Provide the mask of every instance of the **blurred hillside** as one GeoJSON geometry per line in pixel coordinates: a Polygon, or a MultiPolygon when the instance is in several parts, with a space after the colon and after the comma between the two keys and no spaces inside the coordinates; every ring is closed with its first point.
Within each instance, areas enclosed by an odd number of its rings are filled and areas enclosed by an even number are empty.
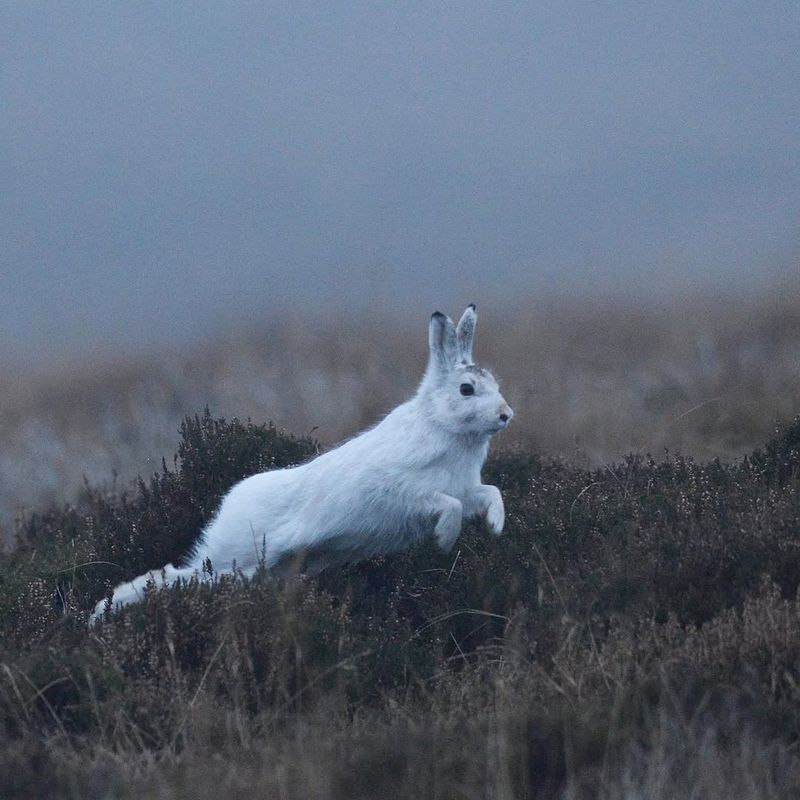
{"type": "MultiPolygon", "coordinates": [[[[523,448],[559,456],[582,466],[598,466],[632,451],[658,453],[664,448],[702,458],[732,459],[765,441],[779,422],[791,419],[800,409],[800,291],[773,291],[745,299],[698,297],[643,301],[541,301],[510,309],[483,309],[476,344],[476,359],[495,370],[517,415],[511,427],[495,440],[495,449],[523,448]]],[[[313,321],[290,317],[262,326],[241,327],[183,348],[173,348],[20,374],[0,389],[0,523],[7,538],[20,511],[77,497],[85,479],[97,486],[156,472],[162,456],[170,457],[181,418],[208,407],[215,416],[268,420],[299,435],[311,434],[327,446],[356,433],[412,394],[426,362],[426,309],[401,325],[376,319],[313,321]]]]}

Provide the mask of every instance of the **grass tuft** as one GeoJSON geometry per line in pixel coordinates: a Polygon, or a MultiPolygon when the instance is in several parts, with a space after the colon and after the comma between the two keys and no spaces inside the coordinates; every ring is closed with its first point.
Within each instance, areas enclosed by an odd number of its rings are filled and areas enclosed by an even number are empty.
{"type": "Polygon", "coordinates": [[[247,474],[300,462],[317,452],[317,443],[267,426],[215,419],[207,413],[184,420],[175,460],[118,494],[86,487],[79,502],[31,515],[20,528],[16,548],[0,555],[0,791],[3,798],[208,797],[268,796],[338,798],[399,797],[662,798],[694,795],[712,798],[793,797],[800,788],[800,418],[779,430],[766,444],[736,463],[638,454],[591,470],[517,451],[488,462],[484,479],[500,485],[507,503],[507,533],[491,538],[481,522],[469,525],[447,557],[428,541],[403,554],[329,570],[312,579],[273,581],[266,575],[183,582],[112,615],[95,630],[85,627],[88,613],[113,583],[183,556],[227,489],[247,474]]]}

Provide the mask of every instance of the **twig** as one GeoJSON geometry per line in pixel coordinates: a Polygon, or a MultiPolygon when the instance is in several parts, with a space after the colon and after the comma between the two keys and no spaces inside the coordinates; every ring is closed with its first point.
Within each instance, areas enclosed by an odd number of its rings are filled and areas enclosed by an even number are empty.
{"type": "Polygon", "coordinates": [[[454,635],[451,630],[450,635],[458,650],[461,657],[464,661],[467,661],[467,658],[462,649],[459,643],[456,639],[454,635]]]}
{"type": "Polygon", "coordinates": [[[10,681],[12,688],[25,715],[26,720],[30,721],[30,715],[25,701],[21,693],[11,670],[7,664],[4,663],[0,665],[10,681]]]}
{"type": "Polygon", "coordinates": [[[410,641],[423,631],[432,626],[440,622],[465,614],[470,614],[481,615],[492,618],[501,619],[510,622],[510,618],[502,615],[477,609],[463,609],[444,613],[428,621],[414,632],[409,640],[410,641]]]}
{"type": "Polygon", "coordinates": [[[605,482],[601,481],[596,481],[589,484],[583,488],[575,498],[572,503],[570,507],[569,518],[570,524],[572,524],[573,518],[573,511],[576,504],[581,497],[591,488],[598,485],[601,485],[605,482]]]}
{"type": "Polygon", "coordinates": [[[533,548],[540,560],[552,584],[563,610],[566,616],[568,614],[567,607],[563,597],[545,559],[544,558],[536,543],[532,541],[533,548]]]}
{"type": "Polygon", "coordinates": [[[89,561],[79,564],[74,565],[64,569],[56,571],[56,574],[61,574],[67,572],[73,571],[79,568],[92,565],[107,565],[116,567],[118,569],[122,569],[121,565],[111,562],[99,560],[94,561],[89,561]]]}
{"type": "Polygon", "coordinates": [[[209,661],[199,682],[192,698],[188,704],[182,720],[178,728],[173,736],[172,745],[174,747],[178,737],[182,732],[188,720],[189,714],[194,705],[215,661],[229,637],[229,631],[225,635],[209,661]]]}
{"type": "Polygon", "coordinates": [[[61,683],[67,682],[71,679],[67,677],[62,677],[55,679],[47,684],[43,688],[38,688],[34,683],[20,668],[15,666],[16,671],[20,674],[34,691],[34,695],[26,701],[29,705],[39,699],[43,702],[72,750],[72,743],[62,722],[49,700],[44,694],[50,688],[61,683]]]}
{"type": "Polygon", "coordinates": [[[368,655],[371,654],[372,650],[366,650],[353,656],[343,659],[325,670],[287,699],[278,711],[279,712],[287,708],[297,699],[312,687],[337,670],[348,666],[352,667],[355,661],[368,655]]]}
{"type": "Polygon", "coordinates": [[[626,487],[620,480],[618,477],[607,463],[604,463],[604,466],[616,481],[622,489],[626,497],[628,496],[628,491],[626,487]]]}
{"type": "Polygon", "coordinates": [[[668,424],[675,424],[685,417],[708,404],[715,402],[721,401],[723,397],[719,396],[705,400],[689,409],[681,414],[668,424]]]}
{"type": "Polygon", "coordinates": [[[451,578],[456,565],[461,554],[461,550],[459,548],[456,555],[452,565],[448,574],[447,581],[449,582],[450,578],[451,578]]]}

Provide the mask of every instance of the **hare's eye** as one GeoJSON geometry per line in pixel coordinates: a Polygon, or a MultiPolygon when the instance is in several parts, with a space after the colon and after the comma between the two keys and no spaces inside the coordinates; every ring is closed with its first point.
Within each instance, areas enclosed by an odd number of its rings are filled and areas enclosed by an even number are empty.
{"type": "Polygon", "coordinates": [[[469,396],[474,395],[475,391],[475,387],[470,383],[462,383],[460,386],[460,393],[464,396],[469,396]]]}

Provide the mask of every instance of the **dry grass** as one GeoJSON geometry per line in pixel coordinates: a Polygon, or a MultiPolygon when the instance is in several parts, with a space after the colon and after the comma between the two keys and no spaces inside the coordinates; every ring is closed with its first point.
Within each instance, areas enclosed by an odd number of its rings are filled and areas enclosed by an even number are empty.
{"type": "Polygon", "coordinates": [[[503,489],[508,525],[503,537],[491,537],[480,523],[465,526],[454,553],[443,555],[428,541],[405,553],[285,581],[220,577],[211,585],[194,581],[147,595],[89,631],[85,617],[112,583],[175,557],[213,511],[216,500],[243,474],[305,458],[315,443],[288,438],[268,427],[222,422],[207,416],[183,424],[177,466],[117,497],[87,488],[79,508],[57,507],[27,519],[18,548],[0,555],[0,795],[5,799],[208,798],[511,798],[587,800],[668,800],[687,797],[790,800],[800,789],[800,547],[800,418],[737,464],[633,457],[592,470],[519,451],[489,461],[485,477],[503,489]]]}
{"type": "Polygon", "coordinates": [[[240,710],[228,710],[203,699],[191,709],[189,747],[143,752],[133,741],[127,749],[100,745],[88,750],[70,750],[59,736],[44,741],[40,749],[6,753],[3,764],[13,767],[15,754],[19,761],[18,774],[31,782],[15,785],[13,770],[2,781],[10,798],[77,800],[99,798],[181,800],[247,800],[253,796],[305,800],[360,800],[414,798],[473,800],[560,798],[567,800],[680,800],[696,797],[706,800],[786,800],[800,790],[800,765],[790,746],[766,740],[750,727],[744,715],[734,715],[725,723],[740,726],[735,736],[669,702],[654,712],[637,734],[620,744],[613,720],[605,733],[602,720],[565,712],[562,719],[547,720],[535,711],[525,676],[515,672],[471,698],[465,709],[433,700],[426,709],[398,705],[349,717],[338,709],[320,708],[284,725],[260,718],[260,731],[253,735],[250,722],[243,724],[240,710]],[[31,763],[38,760],[43,768],[31,775],[31,763]]]}
{"type": "MultiPolygon", "coordinates": [[[[631,451],[660,453],[664,447],[703,458],[733,458],[761,443],[800,407],[800,292],[783,289],[745,298],[668,298],[661,301],[536,301],[516,309],[487,307],[480,325],[477,356],[496,370],[517,413],[514,423],[497,441],[499,448],[519,445],[589,465],[607,463],[631,451]]],[[[334,443],[370,424],[413,391],[425,362],[425,313],[412,327],[409,322],[329,319],[318,321],[291,319],[234,330],[186,348],[129,356],[19,377],[0,391],[0,521],[8,534],[12,517],[23,509],[75,498],[86,477],[93,485],[107,483],[115,473],[124,482],[157,469],[162,456],[170,456],[180,419],[207,406],[219,416],[270,420],[301,435],[311,432],[323,442],[334,443]]]]}

